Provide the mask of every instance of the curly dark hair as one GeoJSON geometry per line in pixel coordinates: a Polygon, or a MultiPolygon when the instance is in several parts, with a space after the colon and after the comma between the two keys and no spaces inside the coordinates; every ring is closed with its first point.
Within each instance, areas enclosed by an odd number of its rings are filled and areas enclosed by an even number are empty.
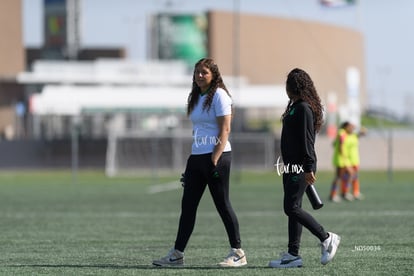
{"type": "Polygon", "coordinates": [[[203,110],[207,109],[208,112],[211,107],[212,102],[214,95],[216,92],[217,88],[221,88],[226,91],[229,96],[231,97],[229,92],[224,83],[218,67],[214,60],[210,58],[202,58],[195,64],[194,68],[192,85],[192,89],[188,97],[187,104],[187,115],[189,116],[198,102],[199,96],[202,92],[200,88],[195,81],[195,70],[200,64],[204,66],[210,70],[213,76],[209,90],[206,98],[203,104],[203,110]]]}
{"type": "MultiPolygon", "coordinates": [[[[316,132],[319,132],[323,123],[323,107],[319,96],[312,80],[310,76],[303,69],[295,68],[288,74],[286,84],[286,90],[289,95],[293,96],[297,99],[301,99],[308,103],[313,112],[314,116],[314,128],[316,132]]],[[[282,116],[282,120],[288,113],[289,109],[294,102],[291,98],[285,111],[282,116]]]]}

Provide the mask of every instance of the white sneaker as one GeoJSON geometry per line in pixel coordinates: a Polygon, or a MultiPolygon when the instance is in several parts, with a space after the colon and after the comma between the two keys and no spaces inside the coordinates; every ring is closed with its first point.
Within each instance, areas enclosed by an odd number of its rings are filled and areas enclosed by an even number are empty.
{"type": "Polygon", "coordinates": [[[246,265],[247,263],[246,257],[244,251],[241,249],[239,249],[231,248],[230,252],[226,258],[221,262],[220,261],[219,266],[224,267],[238,267],[246,265]]]}
{"type": "Polygon", "coordinates": [[[167,256],[164,257],[158,260],[154,260],[152,263],[157,266],[182,266],[184,263],[184,253],[180,251],[173,248],[168,252],[167,256]]]}
{"type": "Polygon", "coordinates": [[[340,203],[342,201],[340,197],[338,195],[334,195],[336,196],[330,197],[330,201],[331,201],[335,203],[340,203]]]}
{"type": "Polygon", "coordinates": [[[289,268],[302,267],[303,264],[302,259],[300,256],[294,256],[289,253],[282,253],[281,256],[281,258],[277,260],[273,260],[269,262],[269,267],[276,268],[289,268]]]}
{"type": "Polygon", "coordinates": [[[354,200],[354,196],[350,193],[347,193],[343,195],[343,199],[347,201],[353,201],[354,200]]]}
{"type": "Polygon", "coordinates": [[[326,240],[321,243],[320,242],[321,248],[321,255],[322,253],[321,260],[321,264],[325,265],[332,260],[335,255],[341,239],[340,236],[334,233],[328,232],[329,236],[326,240]]]}
{"type": "Polygon", "coordinates": [[[353,196],[355,200],[363,200],[365,198],[363,194],[359,193],[360,194],[357,194],[353,196]]]}

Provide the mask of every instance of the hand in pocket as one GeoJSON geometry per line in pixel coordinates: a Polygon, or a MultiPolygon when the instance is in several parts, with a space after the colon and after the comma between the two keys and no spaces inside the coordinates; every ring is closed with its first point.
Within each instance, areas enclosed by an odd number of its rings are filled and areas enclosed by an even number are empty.
{"type": "Polygon", "coordinates": [[[213,178],[219,178],[218,166],[220,161],[220,158],[215,166],[212,160],[211,163],[211,167],[212,165],[211,173],[213,178]]]}

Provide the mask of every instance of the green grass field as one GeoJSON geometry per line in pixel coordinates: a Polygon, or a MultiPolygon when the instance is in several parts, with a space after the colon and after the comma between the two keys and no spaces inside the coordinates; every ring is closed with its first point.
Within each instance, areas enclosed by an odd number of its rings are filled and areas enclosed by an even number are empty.
{"type": "MultiPolygon", "coordinates": [[[[100,172],[80,172],[74,184],[70,172],[0,172],[0,275],[214,275],[414,275],[414,172],[395,173],[391,184],[385,172],[361,172],[361,190],[367,198],[363,201],[334,204],[327,201],[332,172],[319,173],[317,187],[326,204],[321,210],[313,211],[305,198],[304,208],[308,209],[327,230],[335,232],[342,236],[342,242],[334,261],[325,266],[320,265],[320,250],[317,239],[304,228],[301,253],[304,261],[304,268],[282,270],[267,268],[269,260],[277,258],[280,252],[286,250],[287,238],[287,220],[282,210],[282,193],[281,178],[274,172],[232,174],[231,198],[239,220],[243,244],[248,260],[248,267],[232,269],[222,269],[215,266],[228,252],[229,248],[223,224],[215,210],[209,192],[205,193],[199,208],[196,227],[186,251],[186,266],[182,268],[158,268],[151,265],[151,260],[165,255],[174,242],[180,209],[181,188],[166,191],[154,190],[154,177],[108,179],[100,172]]],[[[176,176],[164,176],[157,179],[157,183],[167,183],[175,180],[176,176]]]]}

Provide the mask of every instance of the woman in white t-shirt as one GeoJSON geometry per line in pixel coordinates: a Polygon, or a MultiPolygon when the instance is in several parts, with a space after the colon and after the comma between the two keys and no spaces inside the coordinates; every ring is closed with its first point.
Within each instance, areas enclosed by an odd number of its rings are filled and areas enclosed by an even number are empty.
{"type": "Polygon", "coordinates": [[[238,220],[229,200],[229,184],[231,160],[231,146],[228,140],[231,128],[232,110],[232,102],[231,97],[223,81],[217,65],[209,58],[203,58],[195,64],[193,77],[192,90],[188,98],[187,113],[193,124],[193,136],[192,153],[188,159],[184,177],[184,190],[182,200],[180,221],[175,245],[166,256],[158,260],[153,261],[153,265],[162,266],[184,265],[184,252],[185,248],[194,228],[197,209],[206,186],[208,186],[217,210],[224,224],[228,236],[231,249],[228,255],[219,265],[225,267],[235,267],[247,264],[245,254],[241,247],[241,243],[238,220]]]}

